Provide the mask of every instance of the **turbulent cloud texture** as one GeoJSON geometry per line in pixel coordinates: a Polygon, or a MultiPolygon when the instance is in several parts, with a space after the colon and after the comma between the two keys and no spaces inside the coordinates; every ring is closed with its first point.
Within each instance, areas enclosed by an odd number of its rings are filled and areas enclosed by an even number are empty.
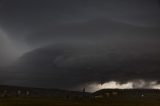
{"type": "Polygon", "coordinates": [[[0,2],[0,26],[7,35],[1,34],[0,37],[0,63],[4,65],[4,61],[9,59],[1,59],[10,56],[17,58],[11,65],[1,68],[0,75],[1,73],[1,84],[9,84],[27,86],[72,89],[95,83],[103,83],[112,81],[116,81],[117,83],[122,84],[130,82],[135,83],[131,86],[137,88],[137,80],[142,80],[145,84],[140,84],[144,88],[152,86],[156,86],[149,83],[150,82],[154,82],[159,83],[160,71],[160,24],[160,13],[159,0],[120,0],[53,0],[4,0],[0,2]]]}

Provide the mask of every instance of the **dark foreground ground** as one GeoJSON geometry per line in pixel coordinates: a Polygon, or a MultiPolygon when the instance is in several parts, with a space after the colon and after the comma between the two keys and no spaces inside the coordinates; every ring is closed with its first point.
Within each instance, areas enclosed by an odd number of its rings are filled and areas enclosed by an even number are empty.
{"type": "Polygon", "coordinates": [[[34,88],[23,87],[9,86],[0,86],[0,106],[160,106],[160,90],[150,89],[103,89],[92,93],[88,93],[83,91],[80,92],[76,91],[71,91],[55,89],[34,88]]]}
{"type": "Polygon", "coordinates": [[[160,106],[160,98],[144,98],[146,97],[140,98],[119,98],[115,97],[113,98],[109,98],[101,99],[103,98],[91,99],[86,99],[82,98],[80,99],[67,99],[43,98],[1,98],[0,101],[0,106],[160,106]]]}

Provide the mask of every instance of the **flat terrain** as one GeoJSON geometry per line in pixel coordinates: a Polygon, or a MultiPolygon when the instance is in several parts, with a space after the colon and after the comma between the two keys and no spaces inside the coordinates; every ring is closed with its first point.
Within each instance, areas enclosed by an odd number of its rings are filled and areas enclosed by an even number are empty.
{"type": "Polygon", "coordinates": [[[160,98],[147,98],[143,97],[145,98],[110,98],[100,99],[102,98],[94,99],[83,99],[85,98],[77,99],[67,99],[43,98],[6,98],[0,99],[0,106],[160,106],[160,98]]]}
{"type": "Polygon", "coordinates": [[[103,89],[92,93],[82,92],[70,91],[54,89],[31,88],[24,87],[6,86],[0,86],[0,106],[160,106],[160,90],[150,89],[122,89],[124,90],[118,89],[103,89]],[[29,95],[26,95],[27,90],[29,93],[29,95]],[[22,91],[19,95],[18,91],[22,91]]]}

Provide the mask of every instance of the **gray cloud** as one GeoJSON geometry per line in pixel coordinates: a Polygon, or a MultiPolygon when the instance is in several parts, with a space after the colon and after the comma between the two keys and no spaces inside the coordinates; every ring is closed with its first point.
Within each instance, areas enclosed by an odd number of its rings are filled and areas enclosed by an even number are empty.
{"type": "MultiPolygon", "coordinates": [[[[6,69],[1,69],[2,81],[3,84],[11,84],[46,87],[70,88],[88,83],[99,82],[104,82],[114,80],[121,83],[132,80],[143,79],[147,81],[151,80],[159,80],[159,51],[160,42],[159,44],[160,24],[160,15],[159,0],[121,0],[123,1],[115,0],[59,0],[18,0],[4,0],[0,2],[0,25],[8,35],[0,36],[0,58],[15,54],[21,54],[22,56],[11,66],[6,67],[6,69]],[[8,39],[11,44],[7,43],[8,39]]],[[[2,65],[4,62],[0,61],[2,65]]]]}
{"type": "Polygon", "coordinates": [[[10,40],[2,30],[0,30],[0,66],[2,66],[7,65],[11,60],[12,62],[12,60],[16,55],[16,54],[14,50],[14,48],[11,41],[10,40]]]}
{"type": "Polygon", "coordinates": [[[85,46],[79,45],[68,45],[59,44],[50,46],[38,49],[27,54],[19,60],[18,65],[20,66],[15,66],[15,71],[13,67],[11,72],[13,76],[10,76],[9,79],[4,83],[8,83],[20,85],[36,86],[41,87],[63,88],[67,89],[75,87],[88,83],[88,84],[98,82],[100,83],[113,80],[121,83],[125,83],[137,79],[142,79],[148,81],[155,81],[159,80],[159,71],[160,67],[159,66],[160,62],[158,56],[159,58],[159,51],[154,52],[139,50],[138,53],[134,53],[134,50],[127,50],[129,46],[121,51],[122,48],[119,50],[114,51],[108,47],[104,47],[95,45],[89,45],[85,44],[85,46]]]}

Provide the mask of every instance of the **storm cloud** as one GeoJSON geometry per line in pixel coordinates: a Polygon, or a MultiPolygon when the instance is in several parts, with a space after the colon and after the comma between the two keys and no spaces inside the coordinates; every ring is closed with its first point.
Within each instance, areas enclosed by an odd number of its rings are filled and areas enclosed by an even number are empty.
{"type": "MultiPolygon", "coordinates": [[[[131,81],[136,82],[135,80],[140,79],[147,81],[159,81],[160,73],[160,35],[160,13],[159,0],[120,0],[74,0],[22,0],[4,0],[0,2],[0,26],[2,30],[7,35],[0,35],[0,51],[0,58],[11,55],[17,59],[11,65],[1,69],[1,80],[2,84],[9,84],[27,86],[71,89],[88,84],[97,83],[103,83],[111,81],[115,81],[121,83],[126,83],[131,81]],[[7,43],[9,39],[12,44],[7,43]],[[2,54],[1,50],[7,52],[2,54]]],[[[2,58],[0,63],[3,64],[2,58]]]]}

